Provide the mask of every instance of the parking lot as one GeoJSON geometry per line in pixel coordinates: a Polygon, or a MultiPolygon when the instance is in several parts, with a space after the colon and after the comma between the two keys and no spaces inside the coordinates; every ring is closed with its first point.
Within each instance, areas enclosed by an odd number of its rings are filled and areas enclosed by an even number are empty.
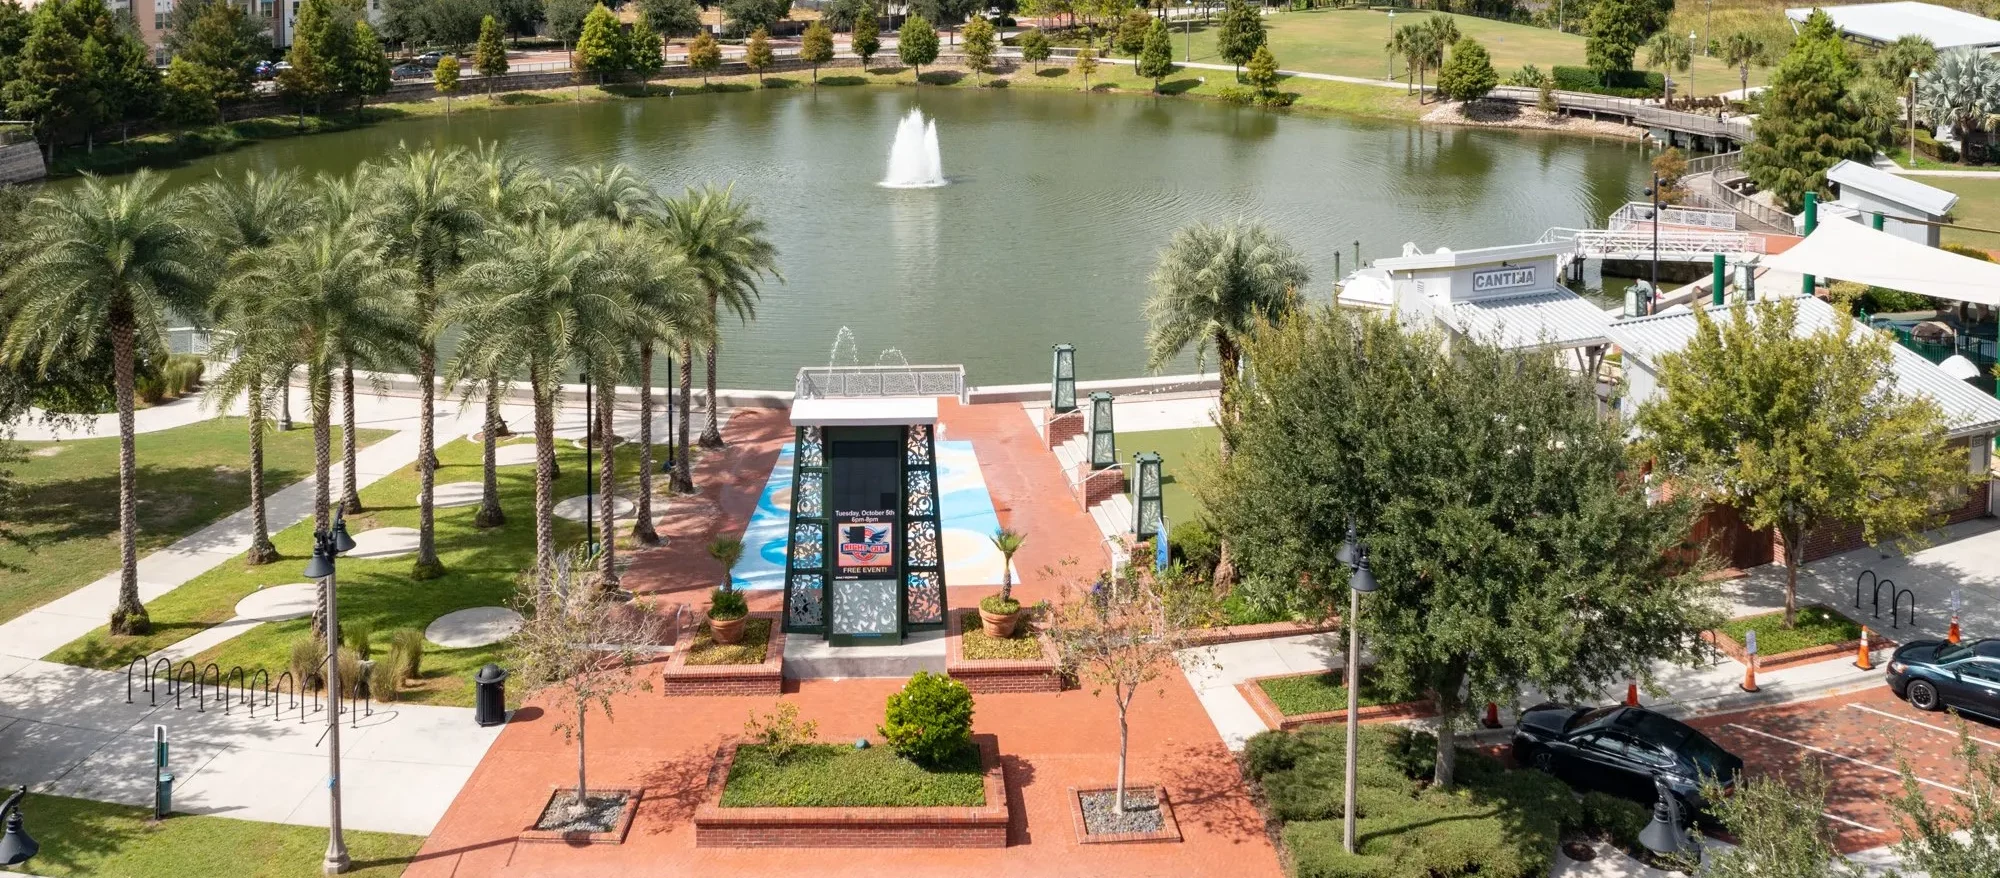
{"type": "MultiPolygon", "coordinates": [[[[1747,774],[1758,776],[1793,773],[1802,758],[1818,759],[1830,781],[1825,817],[1837,832],[1839,849],[1850,853],[1895,842],[1901,837],[1891,801],[1903,794],[1898,767],[1907,760],[1924,794],[1935,803],[1946,803],[1963,790],[1963,765],[1954,753],[1960,737],[1952,714],[1921,712],[1899,700],[1885,686],[1864,692],[1741,712],[1700,717],[1690,723],[1745,760],[1747,774]]],[[[1978,747],[2000,750],[2000,727],[1967,717],[1966,721],[1978,747]]]]}

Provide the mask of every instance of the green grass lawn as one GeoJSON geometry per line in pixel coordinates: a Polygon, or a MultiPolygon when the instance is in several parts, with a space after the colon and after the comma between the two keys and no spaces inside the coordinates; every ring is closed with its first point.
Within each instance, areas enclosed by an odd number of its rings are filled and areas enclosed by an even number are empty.
{"type": "Polygon", "coordinates": [[[747,619],[744,625],[742,635],[738,643],[729,645],[719,644],[712,639],[708,623],[704,621],[700,625],[690,647],[686,664],[691,666],[759,664],[764,661],[772,628],[772,621],[768,619],[747,619]]]}
{"type": "MultiPolygon", "coordinates": [[[[1259,686],[1285,716],[1291,716],[1347,710],[1347,691],[1344,672],[1329,672],[1317,675],[1270,678],[1257,681],[1259,686]]],[[[1361,708],[1396,703],[1378,684],[1372,673],[1364,665],[1361,690],[1357,700],[1361,708]]]]}
{"type": "Polygon", "coordinates": [[[1162,455],[1162,496],[1165,514],[1170,526],[1197,519],[1201,511],[1188,486],[1193,468],[1213,462],[1218,451],[1219,430],[1213,426],[1188,429],[1119,433],[1116,439],[1121,459],[1130,460],[1132,455],[1139,452],[1154,451],[1162,455]]]}
{"type": "MultiPolygon", "coordinates": [[[[437,546],[447,574],[435,580],[417,583],[409,575],[414,555],[376,560],[351,559],[340,562],[340,601],[343,626],[366,624],[381,636],[396,628],[422,629],[444,613],[471,607],[510,605],[516,592],[516,579],[533,561],[533,466],[500,467],[498,476],[507,525],[487,531],[472,526],[476,505],[437,509],[437,546]]],[[[235,603],[261,586],[303,581],[301,559],[310,553],[310,519],[273,536],[274,543],[289,560],[257,568],[233,560],[148,604],[155,633],[141,637],[118,637],[101,628],[53,653],[49,660],[110,669],[232,617],[235,603]]],[[[401,693],[402,699],[421,703],[469,706],[473,700],[472,672],[487,662],[502,659],[506,644],[450,651],[430,646],[423,657],[422,679],[401,693]]],[[[263,624],[196,657],[196,662],[269,669],[274,677],[288,665],[292,643],[308,635],[309,619],[263,624]]],[[[362,490],[361,498],[367,512],[347,518],[350,531],[356,534],[381,526],[417,526],[418,476],[412,464],[362,490]]],[[[438,448],[438,484],[480,480],[480,446],[460,438],[438,448]]],[[[584,493],[584,453],[566,441],[557,443],[561,473],[554,492],[558,501],[584,493]]],[[[558,546],[580,543],[585,531],[582,523],[556,519],[558,546]]],[[[636,446],[626,445],[619,456],[621,479],[629,479],[637,462],[636,446]]]]}
{"type": "Polygon", "coordinates": [[[1782,625],[1782,611],[1731,620],[1720,626],[1720,630],[1740,643],[1744,643],[1747,631],[1754,629],[1757,633],[1759,656],[1774,656],[1793,651],[1832,644],[1851,644],[1857,642],[1861,634],[1861,625],[1821,606],[1805,606],[1798,609],[1795,628],[1787,630],[1782,625]]]}
{"type": "MultiPolygon", "coordinates": [[[[227,874],[233,878],[305,878],[319,875],[328,833],[323,828],[247,821],[221,817],[180,815],[155,823],[148,809],[31,793],[21,806],[29,831],[42,846],[38,856],[18,869],[49,878],[168,878],[227,874]]],[[[344,835],[354,866],[345,874],[367,878],[394,878],[402,873],[423,842],[422,837],[350,830],[344,835]]]]}
{"type": "Polygon", "coordinates": [[[762,745],[739,746],[720,803],[724,807],[976,807],[985,804],[983,774],[977,749],[969,745],[953,763],[927,770],[881,745],[859,750],[847,744],[807,744],[780,762],[762,745]]]}
{"type": "Polygon", "coordinates": [[[1039,640],[1033,636],[1025,623],[1017,625],[1014,636],[1003,638],[990,637],[983,631],[978,611],[968,611],[961,614],[961,623],[963,632],[961,645],[964,658],[968,660],[1007,660],[1026,661],[1039,660],[1043,657],[1039,640]]]}
{"type": "MultiPolygon", "coordinates": [[[[12,469],[22,486],[18,506],[0,510],[0,519],[22,542],[0,541],[0,622],[10,619],[118,570],[118,436],[53,442],[22,442],[27,457],[12,469]]],[[[247,426],[243,418],[218,418],[172,429],[136,435],[138,548],[141,557],[249,505],[247,426]]],[[[265,440],[266,496],[310,476],[314,452],[310,429],[268,433],[265,440]]],[[[389,435],[390,431],[368,430],[356,437],[363,447],[389,435]]],[[[335,430],[334,447],[339,448],[339,430],[335,430]]]]}
{"type": "MultiPolygon", "coordinates": [[[[1958,225],[1976,228],[2000,230],[2000,175],[1991,179],[1981,178],[1924,176],[1910,179],[1956,193],[1961,197],[1951,212],[1958,225]]],[[[2000,234],[1973,231],[1963,228],[1945,227],[1941,239],[1948,244],[1960,244],[1986,250],[2000,250],[2000,234]]]]}

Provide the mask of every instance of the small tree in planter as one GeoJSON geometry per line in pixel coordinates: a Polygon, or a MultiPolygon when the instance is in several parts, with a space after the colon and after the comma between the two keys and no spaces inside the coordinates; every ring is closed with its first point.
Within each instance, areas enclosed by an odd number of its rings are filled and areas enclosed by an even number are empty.
{"type": "MultiPolygon", "coordinates": [[[[1086,589],[1074,575],[1069,577],[1050,616],[1049,630],[1064,670],[1072,674],[1096,696],[1108,690],[1118,711],[1120,738],[1114,811],[1123,814],[1127,806],[1127,754],[1129,742],[1129,707],[1138,692],[1167,671],[1176,669],[1175,652],[1188,644],[1188,621],[1171,611],[1142,565],[1138,580],[1119,582],[1102,577],[1086,589]]],[[[1076,560],[1066,558],[1061,564],[1072,569],[1076,560]]],[[[1061,575],[1048,568],[1043,575],[1053,577],[1061,575]]]]}
{"type": "Polygon", "coordinates": [[[573,819],[588,812],[585,719],[594,706],[610,717],[612,698],[635,689],[650,689],[650,685],[633,671],[640,659],[636,646],[646,641],[642,614],[628,613],[623,604],[607,599],[588,556],[579,550],[559,560],[554,581],[546,590],[536,587],[534,575],[522,576],[517,603],[526,620],[511,640],[511,655],[528,696],[547,691],[555,694],[547,703],[558,719],[554,727],[577,746],[577,783],[567,812],[573,819]]]}
{"type": "Polygon", "coordinates": [[[724,577],[721,585],[712,591],[708,619],[711,636],[719,644],[734,644],[740,640],[748,611],[746,599],[733,589],[733,568],[743,555],[744,545],[740,539],[732,537],[719,537],[708,543],[707,552],[724,567],[724,577]]]}
{"type": "Polygon", "coordinates": [[[979,604],[983,631],[990,637],[1003,638],[1012,636],[1020,618],[1022,608],[1020,602],[1011,596],[1012,559],[1025,540],[1025,535],[1002,527],[989,539],[1003,557],[1002,588],[1000,593],[983,599],[979,604]]]}

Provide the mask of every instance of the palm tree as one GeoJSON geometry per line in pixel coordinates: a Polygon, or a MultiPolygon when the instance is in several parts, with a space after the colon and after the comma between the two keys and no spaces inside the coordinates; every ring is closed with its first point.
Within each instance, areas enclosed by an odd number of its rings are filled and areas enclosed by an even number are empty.
{"type": "MultiPolygon", "coordinates": [[[[249,441],[250,507],[254,535],[247,559],[252,566],[268,563],[280,557],[269,539],[264,486],[263,433],[271,427],[269,415],[273,393],[289,394],[289,364],[283,361],[283,345],[272,343],[285,329],[270,321],[263,291],[226,283],[216,291],[214,317],[220,327],[232,333],[239,355],[210,383],[210,399],[221,409],[240,394],[244,397],[249,441]]],[[[219,264],[234,265],[296,228],[306,215],[306,203],[296,174],[288,170],[266,175],[253,170],[234,183],[219,175],[192,190],[193,215],[210,252],[219,264]]]]}
{"type": "Polygon", "coordinates": [[[1762,40],[1757,34],[1747,31],[1738,31],[1729,35],[1724,44],[1723,60],[1726,64],[1739,67],[1741,94],[1745,100],[1748,96],[1748,80],[1751,64],[1761,58],[1765,48],[1762,40]]]}
{"type": "Polygon", "coordinates": [[[605,283],[605,228],[596,224],[563,225],[541,218],[487,230],[474,259],[453,282],[456,294],[431,325],[434,335],[441,326],[457,326],[464,332],[446,376],[456,378],[493,373],[506,363],[521,362],[533,395],[537,465],[535,495],[536,543],[536,576],[543,585],[551,584],[556,560],[553,530],[554,416],[566,367],[576,361],[599,363],[616,358],[614,353],[629,337],[630,304],[615,283],[605,283]]]}
{"type": "Polygon", "coordinates": [[[564,222],[572,223],[601,219],[618,226],[627,226],[636,221],[657,198],[657,194],[623,164],[607,166],[601,164],[587,168],[572,166],[556,179],[555,203],[564,222]]]}
{"type": "Polygon", "coordinates": [[[1452,15],[1441,13],[1437,13],[1428,17],[1422,24],[1434,37],[1436,45],[1434,56],[1430,60],[1433,65],[1441,66],[1444,54],[1463,37],[1452,15]]]}
{"type": "MultiPolygon", "coordinates": [[[[416,298],[418,324],[429,326],[441,310],[440,287],[461,264],[467,245],[485,224],[477,195],[463,170],[470,162],[462,149],[403,148],[386,164],[366,174],[371,220],[390,257],[415,272],[422,286],[416,298]]],[[[444,572],[435,548],[434,495],[436,469],[434,415],[437,369],[435,340],[427,337],[419,347],[417,359],[421,392],[419,423],[419,550],[411,575],[420,580],[434,578],[444,572]]]]}
{"type": "Polygon", "coordinates": [[[1973,147],[1972,140],[1983,127],[1986,119],[2000,111],[2000,62],[1983,52],[1970,50],[1954,50],[1940,54],[1935,65],[1918,74],[1916,113],[1933,124],[1950,125],[1963,146],[1973,147]]]}
{"type": "MultiPolygon", "coordinates": [[[[473,185],[490,222],[520,223],[553,210],[554,202],[549,184],[522,156],[503,150],[497,142],[483,141],[474,150],[472,167],[473,185]]],[[[510,434],[501,410],[501,400],[510,387],[506,377],[516,374],[521,363],[507,362],[483,375],[479,381],[465,381],[466,401],[474,391],[484,390],[484,415],[482,433],[482,500],[473,520],[476,527],[487,528],[502,526],[506,520],[498,496],[496,449],[497,439],[510,434]]]]}
{"type": "Polygon", "coordinates": [[[1664,71],[1663,82],[1663,103],[1671,106],[1672,86],[1671,75],[1676,72],[1685,73],[1690,69],[1693,53],[1689,44],[1672,33],[1662,31],[1653,35],[1646,45],[1648,67],[1659,67],[1664,71]]]}
{"type": "MultiPolygon", "coordinates": [[[[1223,225],[1195,224],[1176,231],[1149,278],[1153,291],[1146,305],[1149,368],[1157,372],[1192,346],[1201,366],[1212,348],[1216,356],[1221,386],[1220,413],[1225,422],[1234,421],[1235,391],[1244,341],[1259,321],[1273,318],[1291,306],[1295,292],[1306,285],[1310,273],[1301,255],[1287,242],[1259,223],[1240,220],[1223,225]]],[[[1235,573],[1226,541],[1221,544],[1215,578],[1218,588],[1233,585],[1235,573]]],[[[1225,431],[1219,452],[1225,460],[1230,452],[1225,431]]]]}
{"type": "Polygon", "coordinates": [[[639,426],[639,479],[633,538],[642,545],[658,545],[659,539],[653,524],[652,498],[653,490],[652,380],[655,345],[673,346],[707,338],[712,328],[702,288],[679,251],[667,245],[650,226],[621,231],[614,239],[613,257],[619,265],[631,299],[637,337],[636,370],[640,379],[639,426]]]}
{"type": "MultiPolygon", "coordinates": [[[[765,235],[765,223],[751,215],[748,203],[733,199],[733,187],[721,190],[705,187],[667,202],[660,216],[667,238],[683,253],[705,291],[712,324],[719,323],[719,307],[724,306],[742,322],[755,318],[755,306],[761,294],[758,284],[766,274],[783,284],[784,278],[776,267],[777,250],[765,235]]],[[[700,441],[702,447],[717,448],[724,444],[719,430],[716,365],[719,346],[719,327],[714,328],[706,342],[707,419],[700,441]]],[[[686,476],[686,444],[683,438],[676,488],[684,481],[691,490],[691,476],[686,476]]],[[[690,400],[689,384],[684,372],[682,401],[684,413],[690,400]]],[[[691,364],[691,348],[683,346],[683,362],[691,364]]]]}
{"type": "Polygon", "coordinates": [[[1011,600],[1012,570],[1012,558],[1021,547],[1025,540],[1025,534],[1001,527],[990,539],[995,548],[1003,555],[1001,602],[1005,603],[1011,600]]]}
{"type": "Polygon", "coordinates": [[[181,195],[161,192],[165,178],[146,170],[129,179],[115,184],[87,174],[81,185],[38,197],[31,206],[19,260],[0,279],[0,293],[13,317],[0,353],[17,366],[32,354],[44,372],[58,357],[74,361],[89,358],[104,344],[110,345],[120,437],[119,467],[120,583],[118,602],[108,621],[113,634],[145,634],[151,626],[138,594],[136,572],[136,467],[134,441],[134,379],[139,349],[165,349],[164,330],[171,318],[200,319],[206,312],[209,264],[200,241],[184,218],[187,200],[181,195]]]}
{"type": "Polygon", "coordinates": [[[1390,52],[1405,58],[1407,71],[1414,76],[1414,85],[1421,103],[1423,99],[1423,73],[1432,60],[1443,51],[1439,41],[1437,31],[1420,23],[1406,24],[1394,32],[1386,48],[1390,52]]]}

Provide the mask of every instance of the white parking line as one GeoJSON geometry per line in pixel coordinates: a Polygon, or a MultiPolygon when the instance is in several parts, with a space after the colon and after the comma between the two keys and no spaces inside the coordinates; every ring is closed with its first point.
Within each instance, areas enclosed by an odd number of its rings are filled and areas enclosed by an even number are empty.
{"type": "MultiPolygon", "coordinates": [[[[1900,777],[1900,772],[1891,768],[1783,737],[1735,723],[1727,723],[1726,727],[1791,745],[1803,749],[1900,777]]],[[[1961,795],[1967,795],[1966,790],[1919,776],[1915,778],[1918,782],[1961,795]]]]}
{"type": "MultiPolygon", "coordinates": [[[[1930,729],[1957,737],[1959,733],[1955,730],[1909,718],[1859,704],[1849,703],[1847,707],[1902,722],[1930,729]]],[[[2000,748],[2000,742],[1994,741],[1976,736],[1972,736],[1972,740],[1993,747],[2000,748]]]]}
{"type": "Polygon", "coordinates": [[[1821,815],[1827,819],[1862,829],[1867,831],[1879,833],[1884,831],[1884,830],[1846,818],[1836,815],[1830,812],[1823,811],[1821,815]]]}

